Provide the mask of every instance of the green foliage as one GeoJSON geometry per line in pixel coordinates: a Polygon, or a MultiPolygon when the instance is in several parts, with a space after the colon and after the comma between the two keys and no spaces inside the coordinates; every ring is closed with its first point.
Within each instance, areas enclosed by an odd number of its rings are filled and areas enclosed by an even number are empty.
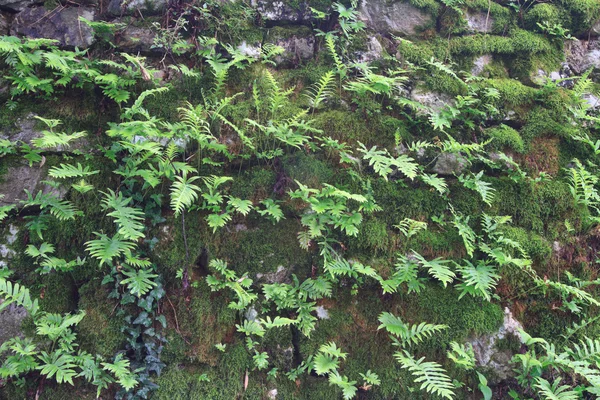
{"type": "Polygon", "coordinates": [[[394,356],[402,366],[410,371],[415,378],[414,380],[417,384],[421,383],[420,389],[447,399],[454,399],[454,387],[451,380],[448,376],[443,368],[436,362],[425,362],[423,358],[417,360],[406,350],[402,352],[396,352],[394,356]]]}

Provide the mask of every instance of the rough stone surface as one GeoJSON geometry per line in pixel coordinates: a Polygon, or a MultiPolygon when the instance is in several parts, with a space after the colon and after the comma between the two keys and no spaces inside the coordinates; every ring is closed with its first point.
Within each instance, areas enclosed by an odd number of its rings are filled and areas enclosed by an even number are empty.
{"type": "Polygon", "coordinates": [[[261,57],[262,47],[260,43],[253,44],[249,44],[245,41],[242,42],[242,43],[237,46],[237,50],[242,54],[248,57],[252,57],[253,58],[258,59],[261,57]]]}
{"type": "Polygon", "coordinates": [[[595,36],[600,36],[600,20],[598,20],[592,27],[590,33],[595,36]]]}
{"type": "Polygon", "coordinates": [[[499,339],[503,339],[510,335],[514,335],[522,341],[519,330],[523,329],[521,323],[515,319],[509,309],[505,307],[504,314],[504,322],[497,332],[472,338],[469,342],[472,344],[477,364],[480,366],[489,368],[493,370],[499,380],[504,380],[511,376],[512,372],[512,365],[509,363],[513,355],[509,350],[498,350],[496,344],[499,339]]]}
{"type": "Polygon", "coordinates": [[[445,105],[449,104],[453,104],[453,99],[449,95],[441,93],[429,91],[420,87],[417,87],[410,93],[411,99],[436,112],[440,111],[445,105]]]}
{"type": "Polygon", "coordinates": [[[256,276],[257,280],[262,280],[269,284],[276,283],[284,283],[290,281],[290,269],[284,267],[280,265],[275,272],[265,273],[257,273],[256,276]]]}
{"type": "MultiPolygon", "coordinates": [[[[28,315],[27,311],[22,307],[16,306],[13,304],[6,309],[0,312],[0,345],[12,338],[17,336],[24,337],[24,333],[21,329],[22,322],[28,315]]],[[[4,301],[0,300],[0,304],[4,301]]]]}
{"type": "Polygon", "coordinates": [[[142,27],[129,26],[120,34],[117,47],[124,52],[133,53],[149,54],[153,52],[160,53],[160,49],[153,49],[152,47],[154,43],[155,33],[150,28],[142,27]]]}
{"type": "Polygon", "coordinates": [[[18,12],[23,10],[30,6],[43,3],[43,1],[35,0],[0,0],[0,8],[13,12],[18,12]]]}
{"type": "Polygon", "coordinates": [[[34,118],[36,114],[30,113],[17,119],[12,127],[8,127],[1,131],[0,132],[0,139],[7,139],[13,142],[20,141],[30,145],[33,139],[39,138],[42,136],[41,131],[35,128],[38,121],[34,118]]]}
{"type": "Polygon", "coordinates": [[[0,183],[0,195],[4,195],[0,200],[0,206],[4,205],[15,204],[27,198],[25,189],[34,195],[40,190],[46,194],[52,194],[62,198],[66,192],[62,189],[57,189],[42,183],[47,177],[46,168],[30,167],[26,164],[15,166],[10,166],[4,176],[5,180],[0,183]]]}
{"type": "Polygon", "coordinates": [[[355,55],[357,62],[362,63],[369,63],[373,61],[378,60],[382,58],[385,51],[383,47],[377,37],[371,36],[368,41],[366,45],[366,50],[359,52],[355,55]]]}
{"type": "Polygon", "coordinates": [[[267,39],[272,44],[282,47],[285,51],[281,54],[276,56],[274,60],[278,65],[292,65],[297,64],[303,61],[308,60],[314,57],[314,53],[315,39],[310,29],[306,27],[306,29],[294,29],[292,34],[286,34],[287,32],[280,31],[273,35],[269,35],[267,39]]]}
{"type": "Polygon", "coordinates": [[[289,5],[289,1],[277,0],[253,0],[250,2],[263,19],[273,22],[282,22],[289,23],[294,22],[296,23],[310,21],[312,18],[312,13],[307,2],[298,2],[298,5],[293,7],[289,5]]]}
{"type": "Polygon", "coordinates": [[[86,48],[93,44],[94,38],[91,28],[78,20],[80,16],[89,20],[94,20],[95,12],[94,8],[78,7],[65,8],[59,11],[49,12],[45,7],[36,7],[27,9],[17,14],[11,26],[11,35],[20,36],[26,36],[32,38],[45,38],[58,40],[62,46],[86,48]]]}
{"type": "Polygon", "coordinates": [[[470,31],[474,32],[485,33],[491,33],[494,22],[492,18],[486,13],[479,12],[477,13],[466,13],[466,19],[467,25],[470,31]]]}
{"type": "Polygon", "coordinates": [[[330,319],[328,311],[324,306],[318,306],[316,309],[316,313],[318,318],[321,319],[330,319]]]}
{"type": "Polygon", "coordinates": [[[0,35],[7,35],[9,34],[10,20],[9,15],[6,13],[0,12],[0,35]]]}
{"type": "Polygon", "coordinates": [[[443,153],[438,156],[435,164],[433,168],[433,171],[441,175],[452,175],[459,174],[464,171],[467,166],[467,160],[463,157],[459,155],[451,153],[443,153]]]}
{"type": "Polygon", "coordinates": [[[565,50],[567,62],[571,70],[577,74],[581,74],[591,67],[600,68],[600,40],[596,39],[588,41],[584,40],[572,41],[567,41],[565,45],[565,50]]]}
{"type": "Polygon", "coordinates": [[[108,13],[114,15],[130,15],[139,11],[142,15],[147,15],[160,14],[165,8],[167,4],[167,0],[111,0],[108,6],[108,13]]]}
{"type": "Polygon", "coordinates": [[[0,268],[8,266],[8,261],[17,254],[11,247],[14,242],[16,241],[18,233],[19,232],[17,227],[11,224],[8,228],[8,232],[0,243],[0,268]]]}
{"type": "Polygon", "coordinates": [[[486,66],[490,64],[493,60],[493,56],[491,54],[488,54],[477,57],[474,61],[474,65],[472,69],[471,70],[471,74],[475,76],[478,76],[482,74],[486,66]]]}
{"type": "Polygon", "coordinates": [[[417,33],[419,29],[434,22],[432,16],[413,6],[408,3],[398,1],[391,3],[386,0],[362,0],[359,9],[359,19],[364,22],[369,29],[379,32],[392,33],[406,35],[413,35],[417,33]]]}

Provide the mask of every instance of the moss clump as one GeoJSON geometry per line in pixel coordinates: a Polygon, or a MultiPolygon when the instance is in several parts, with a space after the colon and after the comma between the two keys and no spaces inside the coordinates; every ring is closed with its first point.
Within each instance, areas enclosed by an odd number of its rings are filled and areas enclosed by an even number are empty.
{"type": "Polygon", "coordinates": [[[219,355],[214,345],[218,343],[227,343],[236,320],[236,312],[226,306],[229,302],[226,293],[213,294],[202,276],[196,279],[196,273],[192,272],[193,280],[197,280],[197,287],[193,287],[189,303],[182,298],[170,296],[171,301],[175,310],[178,323],[176,325],[172,307],[164,309],[169,317],[169,327],[178,327],[180,332],[169,331],[168,336],[170,341],[165,348],[165,352],[172,361],[179,362],[190,359],[207,364],[214,365],[219,355]],[[179,332],[184,335],[185,339],[181,338],[179,332]],[[182,352],[177,346],[183,346],[182,352]]]}
{"type": "Polygon", "coordinates": [[[335,173],[334,169],[329,164],[303,152],[296,152],[285,156],[281,160],[285,174],[292,180],[296,180],[310,187],[319,187],[324,183],[331,183],[335,173]]]}
{"type": "Polygon", "coordinates": [[[263,199],[271,195],[274,186],[276,182],[276,173],[270,170],[260,167],[253,167],[252,169],[246,170],[240,175],[234,178],[230,190],[231,195],[237,197],[244,199],[249,199],[254,200],[263,199]]]}
{"type": "Polygon", "coordinates": [[[495,127],[490,128],[485,130],[485,135],[493,139],[491,146],[496,149],[502,149],[507,147],[519,153],[524,152],[524,145],[523,140],[519,134],[519,132],[512,128],[506,125],[502,124],[502,125],[495,127]]]}
{"type": "Polygon", "coordinates": [[[558,24],[560,24],[565,27],[570,26],[570,15],[565,10],[550,3],[535,4],[525,15],[525,25],[528,30],[539,30],[537,23],[541,24],[547,22],[552,26],[558,24]]]}
{"type": "Polygon", "coordinates": [[[438,284],[430,283],[416,296],[410,298],[405,309],[406,320],[419,323],[423,321],[431,323],[448,325],[450,327],[419,346],[430,353],[442,354],[447,347],[450,341],[464,342],[471,334],[482,334],[497,331],[503,320],[503,313],[500,306],[468,295],[458,301],[458,292],[445,288],[438,284]]]}
{"type": "Polygon", "coordinates": [[[520,243],[523,248],[533,260],[543,266],[548,261],[552,254],[552,246],[541,236],[531,232],[529,232],[524,229],[516,227],[508,227],[503,229],[503,232],[506,237],[520,243]]]}
{"type": "Polygon", "coordinates": [[[308,253],[299,246],[297,234],[302,228],[298,221],[293,219],[285,219],[274,225],[264,219],[260,219],[258,223],[242,228],[235,232],[224,234],[220,242],[209,245],[209,253],[214,256],[224,258],[229,261],[229,267],[240,274],[247,273],[251,274],[276,272],[279,267],[292,268],[298,275],[300,271],[307,270],[310,266],[310,259],[308,253]]]}
{"type": "Polygon", "coordinates": [[[108,294],[104,287],[103,289],[98,280],[94,280],[80,287],[79,293],[80,299],[79,304],[79,308],[85,311],[86,315],[78,326],[79,335],[82,347],[92,354],[98,354],[109,360],[118,350],[122,348],[126,340],[125,336],[121,331],[121,326],[124,322],[117,317],[113,315],[114,307],[119,300],[106,301],[108,294]]]}
{"type": "Polygon", "coordinates": [[[570,26],[571,30],[574,35],[581,35],[588,31],[592,26],[600,17],[600,3],[595,0],[558,0],[561,6],[566,10],[566,14],[571,15],[572,21],[570,26]]]}
{"type": "Polygon", "coordinates": [[[534,102],[538,95],[538,90],[523,84],[517,80],[513,79],[487,79],[482,84],[482,86],[497,89],[500,93],[500,102],[505,105],[511,108],[525,105],[534,102]]]}

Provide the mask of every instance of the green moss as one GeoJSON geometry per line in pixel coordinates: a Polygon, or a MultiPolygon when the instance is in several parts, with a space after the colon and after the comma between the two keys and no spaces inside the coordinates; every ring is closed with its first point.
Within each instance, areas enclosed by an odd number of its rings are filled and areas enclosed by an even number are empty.
{"type": "Polygon", "coordinates": [[[518,131],[508,126],[502,124],[499,126],[490,128],[485,130],[485,135],[493,139],[491,146],[496,149],[500,150],[507,147],[519,153],[524,152],[524,146],[523,141],[518,131]]]}
{"type": "Polygon", "coordinates": [[[427,285],[419,295],[410,297],[407,306],[402,308],[406,314],[406,320],[417,323],[424,322],[449,325],[448,329],[428,340],[424,344],[419,346],[433,354],[443,354],[450,341],[464,342],[471,334],[482,334],[497,331],[503,320],[503,313],[500,306],[471,296],[465,296],[458,301],[458,292],[437,284],[432,283],[427,285]]]}
{"type": "Polygon", "coordinates": [[[566,11],[566,13],[570,14],[572,19],[571,30],[574,35],[581,35],[588,31],[592,26],[600,17],[600,3],[595,0],[558,0],[558,2],[566,11]]]}
{"type": "Polygon", "coordinates": [[[282,162],[285,173],[290,179],[298,181],[310,187],[319,187],[324,183],[332,183],[332,179],[335,173],[334,169],[327,163],[318,159],[313,155],[309,155],[303,152],[296,152],[282,157],[282,162]]]}
{"type": "Polygon", "coordinates": [[[358,236],[350,239],[350,246],[355,247],[359,250],[370,250],[376,253],[391,249],[391,237],[387,229],[387,225],[382,221],[376,218],[369,218],[361,224],[358,236]]]}
{"type": "Polygon", "coordinates": [[[517,80],[513,79],[489,79],[482,82],[482,86],[497,89],[500,93],[500,102],[510,107],[516,107],[525,105],[534,101],[538,95],[538,90],[523,84],[517,80]]]}
{"type": "Polygon", "coordinates": [[[119,318],[114,315],[114,308],[118,300],[106,301],[108,295],[107,288],[102,287],[99,280],[94,280],[80,287],[79,294],[79,308],[85,311],[86,315],[78,326],[79,337],[82,348],[93,354],[98,354],[108,359],[114,356],[119,349],[123,348],[126,338],[120,329],[124,322],[119,318]]]}
{"type": "Polygon", "coordinates": [[[300,248],[296,234],[302,229],[298,221],[294,219],[285,219],[274,225],[262,217],[258,222],[234,233],[224,233],[221,242],[209,245],[210,255],[227,259],[231,268],[242,274],[246,272],[251,274],[276,272],[279,267],[292,268],[295,274],[310,268],[310,260],[307,252],[300,248]]]}
{"type": "Polygon", "coordinates": [[[276,181],[276,175],[273,171],[260,167],[254,167],[248,170],[245,170],[242,174],[235,177],[230,190],[231,195],[237,197],[244,199],[263,199],[271,194],[276,181]]]}
{"type": "Polygon", "coordinates": [[[570,26],[570,15],[565,10],[550,3],[540,3],[542,4],[537,4],[530,8],[525,15],[525,21],[526,27],[530,30],[539,30],[537,23],[541,24],[547,22],[551,25],[560,24],[566,27],[570,26]]]}
{"type": "Polygon", "coordinates": [[[552,246],[541,236],[531,232],[529,232],[524,229],[516,227],[508,227],[503,229],[503,234],[508,238],[520,243],[523,248],[533,260],[541,265],[545,265],[549,260],[552,254],[552,246]]]}

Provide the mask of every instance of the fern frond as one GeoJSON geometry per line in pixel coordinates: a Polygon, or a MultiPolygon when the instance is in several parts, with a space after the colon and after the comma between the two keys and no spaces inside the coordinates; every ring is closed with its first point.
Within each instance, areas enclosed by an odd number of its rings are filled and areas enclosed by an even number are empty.
{"type": "Polygon", "coordinates": [[[188,207],[192,205],[193,202],[197,200],[198,196],[198,192],[200,192],[200,187],[192,183],[200,178],[196,176],[188,178],[185,174],[182,176],[176,176],[171,188],[171,207],[175,212],[175,216],[177,216],[188,207]]]}
{"type": "Polygon", "coordinates": [[[3,301],[0,305],[0,312],[7,308],[13,303],[23,307],[28,311],[31,316],[34,316],[38,310],[38,300],[36,299],[32,300],[30,294],[29,289],[17,283],[13,283],[3,278],[0,278],[0,297],[2,297],[3,301]]]}
{"type": "Polygon", "coordinates": [[[404,369],[408,369],[416,379],[413,380],[417,383],[421,383],[420,390],[424,390],[429,393],[434,394],[446,399],[453,399],[455,395],[453,391],[454,387],[450,379],[441,365],[435,362],[425,362],[423,358],[416,360],[408,351],[404,350],[403,352],[396,352],[394,356],[404,369]]]}
{"type": "Polygon", "coordinates": [[[316,83],[309,89],[305,95],[308,99],[309,103],[313,109],[318,109],[326,100],[334,95],[334,88],[335,84],[333,71],[327,71],[320,79],[318,83],[316,83]]]}
{"type": "Polygon", "coordinates": [[[539,389],[539,394],[542,399],[549,400],[576,400],[580,399],[580,393],[573,390],[570,390],[570,386],[567,385],[559,386],[561,379],[557,378],[552,384],[546,380],[541,377],[537,377],[536,384],[533,386],[539,389]]]}
{"type": "Polygon", "coordinates": [[[110,262],[113,258],[118,257],[129,252],[135,248],[135,244],[126,240],[118,233],[111,238],[104,234],[93,232],[99,238],[86,242],[86,249],[92,256],[100,261],[100,265],[110,262]]]}
{"type": "Polygon", "coordinates": [[[419,324],[414,324],[410,325],[404,322],[399,318],[388,312],[384,312],[380,314],[378,319],[381,324],[379,325],[378,330],[384,328],[391,334],[399,338],[402,346],[406,345],[417,344],[424,340],[441,331],[449,327],[446,325],[440,325],[430,324],[423,322],[419,324]]]}
{"type": "Polygon", "coordinates": [[[58,178],[62,179],[71,178],[85,177],[93,175],[99,173],[99,170],[93,170],[87,165],[84,169],[81,164],[82,163],[77,163],[77,166],[69,164],[60,164],[60,167],[55,166],[49,169],[48,175],[54,178],[58,178]]]}

